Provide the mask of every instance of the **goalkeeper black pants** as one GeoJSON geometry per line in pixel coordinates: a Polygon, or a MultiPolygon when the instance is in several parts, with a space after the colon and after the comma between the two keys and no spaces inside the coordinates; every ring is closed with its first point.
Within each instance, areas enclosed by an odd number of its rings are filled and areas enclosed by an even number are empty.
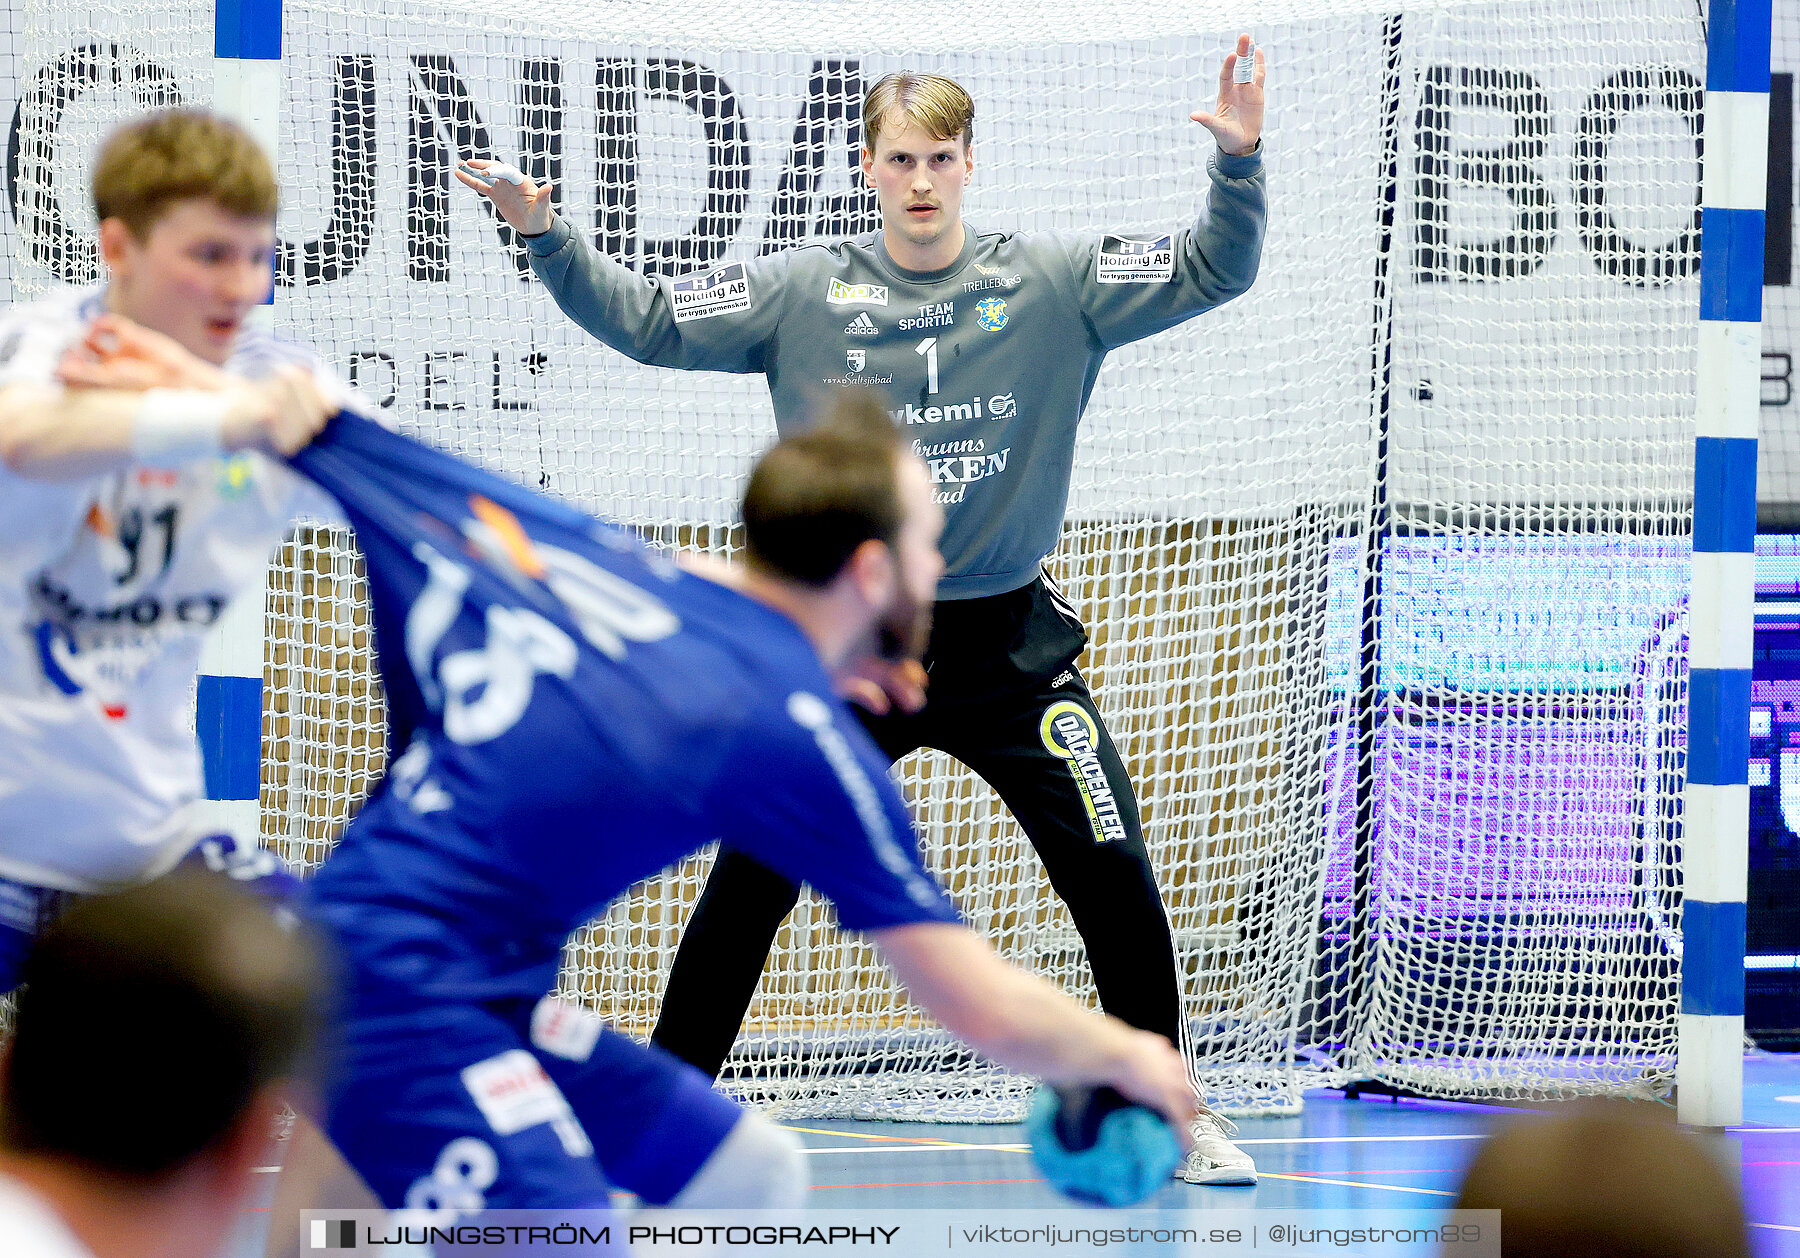
{"type": "MultiPolygon", "coordinates": [[[[895,760],[921,747],[938,748],[964,763],[997,791],[1033,845],[1084,942],[1101,1005],[1109,1014],[1180,1044],[1181,996],[1169,924],[1142,835],[1138,808],[1129,778],[1074,661],[1086,644],[1086,632],[1060,595],[1041,578],[1018,590],[979,599],[939,602],[926,662],[930,677],[927,705],[919,714],[864,718],[877,743],[895,760]]],[[[798,900],[799,885],[734,849],[722,848],[679,945],[652,1041],[716,1078],[743,1022],[776,933],[798,900]]],[[[953,896],[958,889],[959,870],[940,871],[953,896]]]]}

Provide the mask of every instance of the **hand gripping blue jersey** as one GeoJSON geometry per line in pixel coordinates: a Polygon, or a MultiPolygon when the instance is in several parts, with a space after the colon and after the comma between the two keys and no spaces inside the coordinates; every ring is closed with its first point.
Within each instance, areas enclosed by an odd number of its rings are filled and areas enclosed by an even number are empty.
{"type": "Polygon", "coordinates": [[[540,994],[552,986],[563,938],[628,887],[714,839],[724,839],[831,897],[848,930],[955,919],[955,911],[921,865],[909,819],[882,757],[835,694],[810,642],[790,619],[736,592],[678,569],[627,534],[349,413],[293,461],[343,504],[368,563],[377,651],[389,709],[391,770],[310,889],[318,913],[350,941],[365,936],[355,978],[365,997],[479,999],[540,994]]]}

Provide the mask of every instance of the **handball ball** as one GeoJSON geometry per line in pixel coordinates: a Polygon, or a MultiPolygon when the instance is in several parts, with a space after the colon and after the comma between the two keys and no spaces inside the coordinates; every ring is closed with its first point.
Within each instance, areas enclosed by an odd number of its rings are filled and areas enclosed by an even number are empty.
{"type": "Polygon", "coordinates": [[[1128,1099],[1111,1087],[1067,1089],[1039,1086],[1026,1125],[1034,1161],[1052,1185],[1070,1197],[1116,1207],[1140,1203],[1168,1181],[1183,1157],[1175,1131],[1161,1115],[1128,1099]]]}

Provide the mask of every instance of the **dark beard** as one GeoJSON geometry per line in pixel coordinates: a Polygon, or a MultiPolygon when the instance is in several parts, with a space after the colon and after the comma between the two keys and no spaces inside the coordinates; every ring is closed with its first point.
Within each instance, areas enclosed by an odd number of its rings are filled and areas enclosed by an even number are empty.
{"type": "Polygon", "coordinates": [[[933,615],[933,603],[917,603],[902,591],[896,597],[875,627],[875,655],[884,662],[897,663],[906,660],[921,661],[929,642],[933,615]]]}

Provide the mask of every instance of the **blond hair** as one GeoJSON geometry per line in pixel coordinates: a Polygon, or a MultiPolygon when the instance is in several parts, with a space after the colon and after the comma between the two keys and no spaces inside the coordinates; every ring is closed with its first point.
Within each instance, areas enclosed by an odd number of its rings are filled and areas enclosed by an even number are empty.
{"type": "Polygon", "coordinates": [[[208,198],[229,213],[246,218],[274,218],[278,203],[276,176],[266,153],[242,127],[227,119],[198,110],[166,110],[118,126],[103,143],[95,163],[92,180],[94,203],[98,219],[119,218],[140,241],[174,202],[194,198],[208,198]]]}
{"type": "Polygon", "coordinates": [[[972,141],[973,102],[967,91],[953,80],[942,76],[901,71],[886,75],[874,84],[865,96],[862,116],[864,145],[872,151],[884,128],[903,129],[907,122],[916,125],[938,140],[961,139],[965,145],[972,141]],[[896,124],[895,114],[906,121],[896,124]]]}

